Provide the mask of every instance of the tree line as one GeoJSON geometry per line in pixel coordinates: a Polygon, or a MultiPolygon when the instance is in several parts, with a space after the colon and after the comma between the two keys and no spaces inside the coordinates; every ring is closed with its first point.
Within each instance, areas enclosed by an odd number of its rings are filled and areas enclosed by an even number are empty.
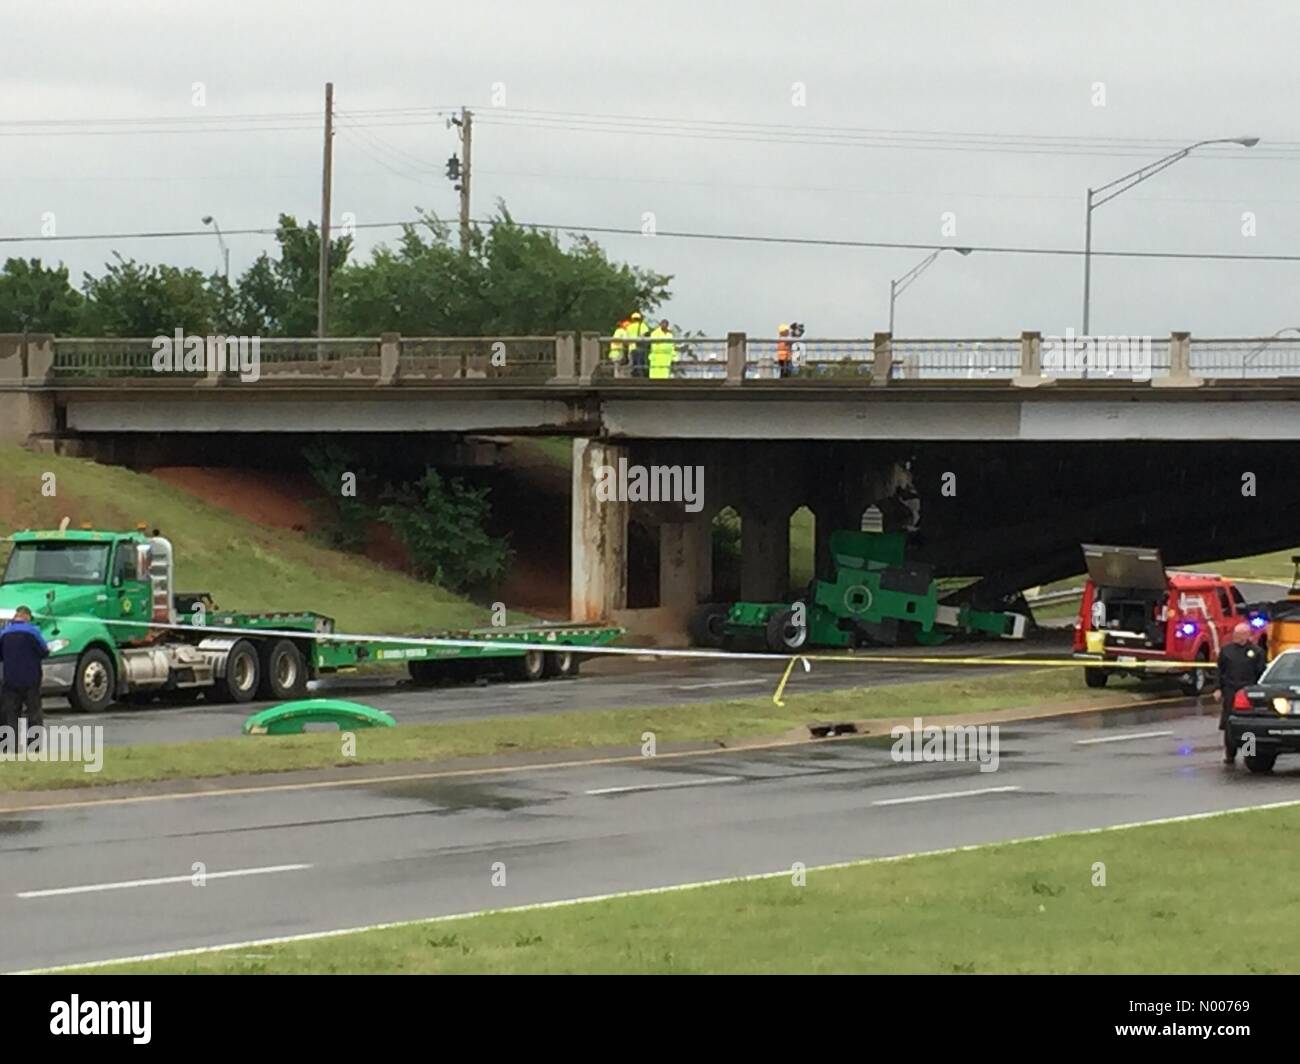
{"type": "MultiPolygon", "coordinates": [[[[648,315],[669,297],[670,276],[610,260],[598,242],[577,234],[562,242],[557,234],[520,226],[501,203],[489,225],[473,226],[464,252],[454,241],[451,226],[423,211],[418,222],[404,226],[395,246],[379,245],[365,262],[353,260],[354,239],[348,234],[329,241],[329,332],[336,336],[374,336],[390,330],[409,336],[542,335],[571,330],[608,332],[634,308],[648,315]]],[[[175,332],[273,337],[308,337],[316,335],[320,234],[314,222],[302,227],[292,215],[279,215],[275,254],[262,253],[240,276],[231,279],[191,267],[144,263],[114,253],[101,274],[85,273],[78,288],[63,264],[47,266],[38,258],[9,258],[0,272],[0,332],[24,332],[86,337],[151,336],[175,332]]]]}

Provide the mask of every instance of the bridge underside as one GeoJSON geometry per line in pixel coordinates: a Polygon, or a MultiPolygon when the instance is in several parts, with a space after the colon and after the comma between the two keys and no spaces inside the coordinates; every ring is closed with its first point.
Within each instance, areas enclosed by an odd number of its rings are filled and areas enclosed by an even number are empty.
{"type": "MultiPolygon", "coordinates": [[[[991,603],[1003,595],[1081,572],[1080,542],[1103,542],[1161,547],[1169,564],[1185,565],[1300,546],[1300,440],[972,440],[894,439],[890,440],[661,438],[626,440],[593,437],[574,440],[569,558],[555,557],[556,568],[569,564],[574,618],[615,617],[641,632],[679,638],[696,604],[733,598],[784,600],[791,592],[791,517],[802,508],[813,525],[817,568],[826,574],[830,531],[861,527],[865,510],[877,505],[885,529],[914,525],[910,557],[934,564],[939,575],[982,577],[981,598],[991,603]],[[596,498],[600,466],[617,469],[620,459],[632,466],[702,467],[699,499],[652,502],[596,498]],[[725,509],[733,512],[741,532],[738,571],[723,572],[713,546],[713,519],[725,509]]],[[[60,446],[134,466],[169,464],[253,464],[294,451],[294,444],[319,436],[185,431],[62,433],[60,446]]],[[[499,445],[460,433],[343,433],[338,442],[367,458],[372,468],[418,473],[425,463],[488,466],[499,459],[499,445]]],[[[1236,417],[1234,423],[1261,437],[1272,435],[1272,424],[1236,417]]],[[[1193,416],[1182,423],[1186,437],[1199,432],[1201,419],[1193,416]]]]}
{"type": "Polygon", "coordinates": [[[827,575],[827,535],[836,528],[861,528],[865,510],[875,506],[883,529],[916,527],[910,537],[910,557],[935,565],[937,575],[982,577],[977,598],[991,607],[1005,595],[1082,572],[1081,541],[1160,547],[1170,565],[1184,566],[1300,545],[1300,443],[1225,442],[941,443],[722,442],[697,441],[579,442],[574,470],[573,608],[580,616],[617,615],[628,605],[627,576],[657,550],[659,609],[644,627],[673,631],[697,603],[718,600],[720,580],[711,570],[711,519],[726,507],[740,518],[742,556],[737,592],[744,599],[779,600],[790,594],[790,515],[806,507],[815,522],[817,570],[827,575]],[[680,503],[601,503],[595,498],[596,468],[617,467],[620,459],[632,466],[702,466],[704,488],[699,512],[691,513],[680,503]],[[639,545],[629,545],[628,526],[640,528],[639,545]]]}

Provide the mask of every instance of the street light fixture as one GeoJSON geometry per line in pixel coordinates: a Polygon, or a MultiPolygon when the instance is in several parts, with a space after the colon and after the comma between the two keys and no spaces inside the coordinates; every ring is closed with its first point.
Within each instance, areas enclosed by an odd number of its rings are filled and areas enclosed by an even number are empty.
{"type": "Polygon", "coordinates": [[[1264,352],[1266,348],[1285,333],[1290,332],[1300,333],[1300,326],[1293,326],[1280,329],[1254,348],[1243,357],[1242,368],[1242,378],[1246,377],[1249,366],[1255,357],[1264,352]]]}
{"type": "Polygon", "coordinates": [[[893,336],[894,331],[896,298],[930,266],[945,251],[954,251],[963,256],[969,255],[972,249],[968,247],[950,247],[938,248],[900,278],[890,281],[889,333],[893,336]]]}
{"type": "Polygon", "coordinates": [[[1197,148],[1218,144],[1236,144],[1249,149],[1259,143],[1259,137],[1203,139],[1097,188],[1088,188],[1087,196],[1085,251],[1085,267],[1082,335],[1088,336],[1090,323],[1090,280],[1092,213],[1094,209],[1144,181],[1184,158],[1197,148]]]}
{"type": "Polygon", "coordinates": [[[219,227],[212,215],[205,215],[201,220],[202,224],[212,226],[216,234],[223,257],[225,281],[229,284],[229,252],[219,227]]]}

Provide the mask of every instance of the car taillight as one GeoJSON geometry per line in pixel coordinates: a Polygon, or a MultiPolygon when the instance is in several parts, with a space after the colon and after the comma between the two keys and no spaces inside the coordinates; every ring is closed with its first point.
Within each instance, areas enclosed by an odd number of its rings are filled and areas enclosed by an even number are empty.
{"type": "Polygon", "coordinates": [[[1233,711],[1249,711],[1252,707],[1246,691],[1244,689],[1236,692],[1232,706],[1233,711]]]}

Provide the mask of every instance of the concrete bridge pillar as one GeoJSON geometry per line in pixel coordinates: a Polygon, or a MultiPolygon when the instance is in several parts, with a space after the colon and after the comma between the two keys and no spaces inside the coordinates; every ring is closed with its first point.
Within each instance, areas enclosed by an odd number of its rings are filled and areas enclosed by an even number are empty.
{"type": "Polygon", "coordinates": [[[833,531],[858,528],[860,521],[860,512],[855,514],[852,507],[843,500],[822,500],[812,507],[815,519],[814,571],[818,579],[830,579],[835,569],[830,548],[830,537],[833,531]]]}
{"type": "Polygon", "coordinates": [[[686,522],[664,523],[659,526],[659,607],[681,614],[683,619],[688,619],[698,602],[701,583],[700,565],[705,557],[711,564],[711,524],[700,519],[686,522]]]}
{"type": "Polygon", "coordinates": [[[629,506],[627,501],[598,499],[596,488],[602,467],[618,468],[619,459],[627,457],[627,448],[599,440],[578,438],[573,445],[571,512],[571,614],[574,621],[594,621],[606,619],[627,606],[627,545],[629,506]]]}
{"type": "Polygon", "coordinates": [[[741,598],[747,601],[780,601],[787,597],[789,578],[789,511],[779,508],[764,507],[763,509],[747,509],[741,512],[742,525],[741,598]]]}

